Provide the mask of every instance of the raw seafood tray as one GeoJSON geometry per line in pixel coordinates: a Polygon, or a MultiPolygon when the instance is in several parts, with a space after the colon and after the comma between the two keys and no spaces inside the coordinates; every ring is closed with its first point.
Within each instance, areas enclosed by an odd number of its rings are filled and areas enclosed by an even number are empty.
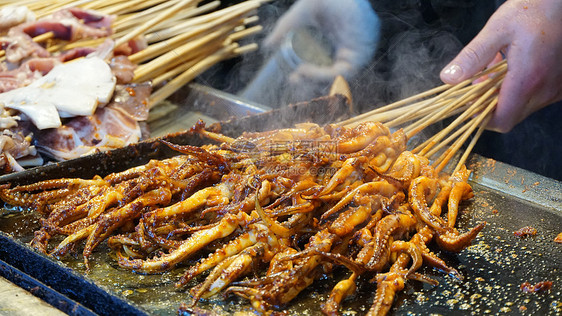
{"type": "MultiPolygon", "coordinates": [[[[458,254],[438,253],[450,265],[458,269],[465,279],[459,280],[427,267],[420,271],[439,281],[439,286],[430,286],[413,281],[407,282],[405,289],[399,293],[391,311],[392,315],[441,315],[514,313],[557,315],[562,313],[562,245],[553,241],[556,235],[562,231],[562,183],[479,156],[473,155],[468,165],[474,172],[471,181],[476,197],[463,204],[458,222],[460,231],[486,220],[487,225],[471,246],[458,254]],[[535,283],[548,280],[554,283],[548,292],[528,294],[519,289],[523,282],[535,283]],[[516,237],[513,232],[525,226],[535,227],[538,232],[536,236],[524,238],[516,237]]],[[[32,214],[16,214],[7,211],[0,220],[0,274],[34,293],[69,314],[82,315],[95,314],[176,315],[180,303],[189,301],[189,293],[175,290],[173,285],[186,267],[179,267],[169,272],[153,275],[139,275],[119,268],[107,248],[100,246],[92,258],[92,271],[85,276],[81,257],[67,258],[61,262],[33,251],[26,244],[32,237],[32,230],[37,227],[37,218],[32,214]]],[[[176,154],[157,140],[154,139],[105,154],[99,154],[2,177],[0,183],[24,184],[56,177],[90,177],[117,171],[176,154]]],[[[296,122],[313,121],[322,125],[349,115],[344,97],[335,96],[322,98],[285,108],[226,121],[221,124],[222,132],[233,137],[245,131],[255,131],[292,126],[296,122]]],[[[296,298],[288,308],[290,314],[320,315],[319,305],[338,279],[336,270],[334,277],[322,280],[296,298]]],[[[239,299],[217,297],[197,305],[220,314],[231,314],[236,311],[252,311],[247,302],[239,299]]],[[[358,294],[344,303],[342,313],[347,314],[364,314],[370,306],[376,285],[367,285],[358,289],[358,294]]],[[[203,140],[185,131],[162,137],[174,143],[199,145],[203,140]]],[[[230,100],[220,96],[214,101],[235,109],[236,99],[230,100]]],[[[252,107],[244,110],[252,114],[252,107]]]]}

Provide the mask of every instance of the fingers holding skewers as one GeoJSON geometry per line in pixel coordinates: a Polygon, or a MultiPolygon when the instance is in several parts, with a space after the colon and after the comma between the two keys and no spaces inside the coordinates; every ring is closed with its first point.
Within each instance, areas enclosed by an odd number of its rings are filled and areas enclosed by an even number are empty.
{"type": "Polygon", "coordinates": [[[519,0],[506,2],[493,14],[483,29],[459,54],[441,73],[441,77],[444,82],[451,84],[456,84],[471,77],[486,67],[500,52],[509,64],[506,76],[499,93],[498,104],[486,128],[500,132],[507,132],[532,113],[550,104],[562,99],[562,91],[559,83],[562,76],[562,68],[557,57],[562,51],[562,22],[559,17],[562,12],[562,6],[557,1],[538,1],[531,3],[519,0]]]}

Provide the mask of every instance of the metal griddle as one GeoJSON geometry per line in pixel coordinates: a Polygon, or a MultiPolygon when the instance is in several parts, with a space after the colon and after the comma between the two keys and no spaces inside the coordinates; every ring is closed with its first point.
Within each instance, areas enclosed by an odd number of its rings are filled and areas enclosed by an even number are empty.
{"type": "MultiPolygon", "coordinates": [[[[404,290],[397,295],[391,315],[468,315],[497,314],[560,315],[562,311],[562,245],[553,242],[554,237],[562,231],[562,183],[473,154],[469,166],[474,172],[471,182],[476,196],[464,204],[459,219],[459,229],[463,231],[484,220],[488,225],[469,248],[459,254],[439,253],[440,257],[460,271],[465,280],[460,281],[427,267],[420,271],[440,281],[439,286],[430,286],[409,280],[404,290]],[[534,282],[550,280],[555,284],[547,293],[525,294],[518,288],[524,281],[534,282]],[[512,232],[524,226],[532,226],[538,230],[538,235],[522,239],[514,236],[512,232]]],[[[26,244],[32,237],[32,230],[39,226],[35,214],[12,214],[0,218],[0,275],[37,294],[56,307],[70,314],[81,315],[99,314],[140,315],[176,315],[180,302],[190,302],[189,294],[175,290],[173,285],[185,269],[185,265],[158,275],[138,275],[119,268],[106,247],[99,245],[92,258],[92,272],[85,276],[81,256],[66,258],[61,262],[33,251],[26,244]]],[[[90,178],[97,174],[103,175],[176,154],[156,139],[151,140],[107,153],[102,153],[66,162],[33,169],[20,173],[0,177],[0,183],[24,184],[52,178],[69,177],[90,178]]],[[[245,131],[256,131],[291,126],[296,122],[312,121],[323,125],[349,115],[344,97],[337,96],[323,98],[277,110],[226,121],[221,124],[222,132],[234,137],[245,131]]],[[[335,270],[333,278],[322,279],[298,296],[288,308],[290,313],[296,315],[318,315],[320,303],[345,270],[335,270]]],[[[375,289],[374,284],[363,284],[353,298],[345,302],[342,311],[344,315],[364,314],[370,307],[375,289]]],[[[244,299],[216,297],[197,305],[224,314],[252,310],[244,299]]],[[[174,143],[199,145],[204,141],[186,132],[180,132],[162,137],[174,143]]],[[[232,104],[228,99],[219,96],[213,104],[232,104]]]]}

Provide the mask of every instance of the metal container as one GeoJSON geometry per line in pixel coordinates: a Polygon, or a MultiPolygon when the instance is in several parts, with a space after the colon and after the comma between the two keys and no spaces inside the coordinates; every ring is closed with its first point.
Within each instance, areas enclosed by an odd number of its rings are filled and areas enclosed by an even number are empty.
{"type": "Polygon", "coordinates": [[[327,83],[312,80],[295,84],[290,81],[291,74],[302,64],[308,63],[320,66],[327,66],[332,64],[332,45],[320,32],[313,28],[302,28],[295,31],[290,32],[277,50],[265,63],[250,82],[239,95],[242,99],[277,107],[314,98],[326,94],[327,83]]]}

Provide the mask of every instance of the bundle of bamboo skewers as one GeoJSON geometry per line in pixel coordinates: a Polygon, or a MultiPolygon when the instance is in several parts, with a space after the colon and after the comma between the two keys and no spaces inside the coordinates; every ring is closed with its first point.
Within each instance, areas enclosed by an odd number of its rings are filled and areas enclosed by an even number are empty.
{"type": "MultiPolygon", "coordinates": [[[[139,36],[144,36],[148,44],[147,48],[129,56],[129,60],[138,65],[133,82],[151,81],[155,90],[150,99],[150,108],[165,99],[180,88],[213,65],[223,60],[257,49],[256,43],[239,46],[238,41],[261,30],[261,25],[249,26],[257,21],[256,10],[265,0],[250,0],[219,10],[220,1],[215,1],[199,6],[201,0],[65,0],[30,0],[24,1],[2,0],[0,7],[7,5],[25,5],[36,14],[39,19],[63,8],[76,7],[95,10],[100,13],[117,16],[112,26],[114,32],[111,36],[117,47],[139,36]]],[[[96,47],[102,44],[107,38],[83,39],[70,42],[55,39],[51,31],[32,38],[34,41],[43,43],[51,53],[78,47],[96,47]]],[[[0,51],[0,57],[4,56],[4,51],[0,51]]]]}
{"type": "Polygon", "coordinates": [[[447,127],[441,130],[414,148],[412,152],[424,156],[433,161],[433,167],[439,172],[443,170],[472,135],[471,140],[460,157],[453,171],[457,171],[466,161],[469,155],[486,126],[498,101],[498,92],[507,70],[507,63],[505,60],[456,85],[445,84],[418,94],[340,122],[337,125],[352,127],[366,121],[380,121],[390,128],[403,128],[407,138],[411,139],[427,127],[451,117],[458,115],[447,127]]]}
{"type": "MultiPolygon", "coordinates": [[[[255,43],[240,47],[237,41],[261,30],[261,25],[247,27],[258,20],[255,11],[265,0],[248,0],[225,9],[214,11],[221,3],[216,1],[199,6],[200,0],[63,0],[59,1],[39,0],[0,0],[0,6],[11,4],[26,5],[40,18],[60,9],[73,6],[95,10],[105,14],[116,14],[117,18],[112,26],[114,30],[113,38],[118,46],[142,34],[149,44],[146,49],[129,56],[130,61],[139,65],[135,72],[134,82],[152,81],[155,90],[150,99],[150,108],[164,100],[177,90],[213,65],[223,60],[258,48],[255,43]]],[[[457,85],[443,85],[338,123],[350,127],[365,121],[379,121],[391,128],[402,127],[410,139],[429,126],[457,114],[452,123],[412,150],[432,160],[436,170],[442,171],[472,134],[472,139],[456,166],[455,171],[464,163],[488,121],[491,113],[497,102],[498,91],[508,66],[502,62],[457,85]]],[[[57,41],[47,44],[51,52],[83,46],[98,46],[106,39],[82,39],[72,43],[57,41]]],[[[53,34],[46,33],[33,39],[39,42],[52,41],[53,34]]]]}

